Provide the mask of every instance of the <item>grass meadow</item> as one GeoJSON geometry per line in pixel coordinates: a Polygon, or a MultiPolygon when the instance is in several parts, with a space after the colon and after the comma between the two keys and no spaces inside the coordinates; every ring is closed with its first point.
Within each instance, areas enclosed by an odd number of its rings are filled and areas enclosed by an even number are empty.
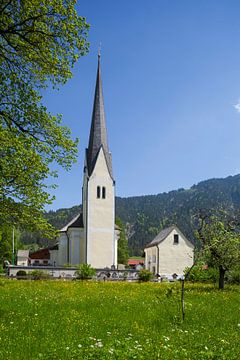
{"type": "Polygon", "coordinates": [[[186,284],[185,300],[186,304],[186,317],[184,322],[181,321],[180,302],[180,283],[132,283],[124,282],[118,283],[85,281],[24,281],[0,280],[0,359],[8,360],[29,359],[123,359],[190,359],[203,359],[230,360],[239,359],[240,349],[240,288],[236,286],[227,286],[225,290],[220,293],[213,285],[195,284],[186,284]]]}

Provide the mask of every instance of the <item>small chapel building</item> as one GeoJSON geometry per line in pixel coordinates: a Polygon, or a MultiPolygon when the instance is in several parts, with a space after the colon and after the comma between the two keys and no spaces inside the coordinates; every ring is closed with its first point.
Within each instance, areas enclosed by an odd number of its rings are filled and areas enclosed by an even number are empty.
{"type": "Polygon", "coordinates": [[[194,257],[194,246],[179,229],[177,226],[174,225],[164,229],[146,246],[144,250],[145,254],[145,268],[157,275],[170,277],[175,276],[182,276],[186,267],[190,267],[193,265],[194,257]]]}
{"type": "Polygon", "coordinates": [[[112,160],[108,145],[103,96],[100,63],[100,55],[98,55],[98,65],[93,108],[92,118],[88,146],[85,153],[85,160],[83,172],[82,201],[82,213],[79,214],[60,230],[57,265],[61,266],[67,263],[74,265],[86,263],[97,269],[109,268],[117,266],[117,243],[119,234],[119,230],[115,227],[115,182],[112,169],[112,160]]]}

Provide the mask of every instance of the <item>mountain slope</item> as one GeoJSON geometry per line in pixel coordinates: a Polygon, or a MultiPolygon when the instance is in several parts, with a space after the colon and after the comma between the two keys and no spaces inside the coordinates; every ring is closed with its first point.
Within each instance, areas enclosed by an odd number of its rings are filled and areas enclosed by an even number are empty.
{"type": "MultiPolygon", "coordinates": [[[[240,208],[240,174],[222,179],[212,179],[201,182],[187,190],[181,189],[162,194],[124,198],[116,197],[116,214],[127,226],[127,230],[130,252],[131,255],[141,255],[145,244],[152,240],[155,235],[164,227],[172,224],[176,224],[190,240],[194,242],[194,214],[200,209],[213,209],[222,208],[233,211],[235,209],[240,208]]],[[[49,222],[58,228],[60,228],[79,212],[80,206],[75,206],[69,209],[61,209],[46,213],[49,222]]]]}

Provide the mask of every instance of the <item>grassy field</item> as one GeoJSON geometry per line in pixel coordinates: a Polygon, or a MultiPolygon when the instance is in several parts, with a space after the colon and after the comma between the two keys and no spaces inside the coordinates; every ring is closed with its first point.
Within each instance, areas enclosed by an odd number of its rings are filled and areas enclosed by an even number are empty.
{"type": "Polygon", "coordinates": [[[240,287],[226,287],[226,291],[220,292],[211,285],[186,285],[186,319],[182,324],[180,313],[180,284],[138,283],[83,282],[79,281],[66,282],[62,281],[23,281],[1,280],[0,288],[0,359],[8,360],[29,359],[147,359],[203,359],[230,360],[239,359],[240,349],[240,287]]]}

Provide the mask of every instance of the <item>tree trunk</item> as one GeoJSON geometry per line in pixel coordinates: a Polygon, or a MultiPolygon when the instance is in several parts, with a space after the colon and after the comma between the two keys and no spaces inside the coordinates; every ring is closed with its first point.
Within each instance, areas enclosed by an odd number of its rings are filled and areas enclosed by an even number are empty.
{"type": "Polygon", "coordinates": [[[223,290],[224,288],[224,281],[225,271],[226,271],[221,264],[219,267],[219,290],[223,290]]]}

